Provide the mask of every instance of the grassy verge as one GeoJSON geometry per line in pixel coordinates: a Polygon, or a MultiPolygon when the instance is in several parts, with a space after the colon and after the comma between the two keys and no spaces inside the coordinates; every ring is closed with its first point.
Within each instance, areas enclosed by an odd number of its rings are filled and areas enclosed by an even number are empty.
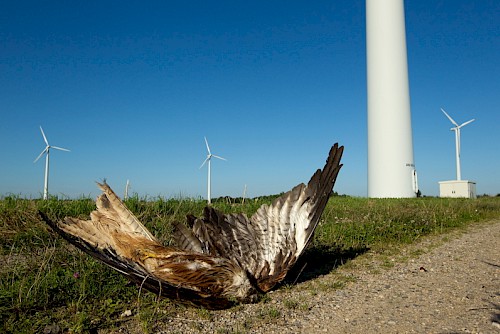
{"type": "MultiPolygon", "coordinates": [[[[111,270],[78,251],[53,234],[38,218],[37,212],[40,208],[56,219],[66,216],[78,216],[85,219],[94,208],[94,203],[91,199],[38,201],[7,197],[0,200],[0,326],[0,332],[42,332],[56,326],[53,331],[87,332],[101,328],[111,328],[121,325],[127,310],[133,310],[135,316],[144,326],[146,332],[151,323],[167,319],[186,308],[142,291],[111,270]]],[[[344,260],[354,257],[368,249],[381,250],[404,243],[410,243],[426,235],[443,233],[451,229],[464,227],[473,222],[500,217],[500,197],[483,197],[476,200],[431,198],[411,199],[372,199],[341,197],[334,197],[329,201],[311,246],[305,255],[308,259],[306,270],[299,262],[284,288],[292,287],[294,282],[308,280],[328,272],[342,264],[344,260]]],[[[184,220],[185,215],[189,213],[201,215],[205,202],[187,199],[157,199],[147,200],[134,197],[125,203],[165,244],[169,244],[172,222],[184,220]]],[[[244,204],[233,204],[224,201],[216,202],[215,206],[226,212],[244,212],[250,215],[262,204],[271,202],[271,198],[248,201],[244,204]]],[[[198,317],[210,316],[210,312],[194,311],[198,317]]],[[[273,318],[277,313],[270,309],[263,316],[273,318]]],[[[289,308],[300,307],[298,301],[290,300],[289,308]]]]}

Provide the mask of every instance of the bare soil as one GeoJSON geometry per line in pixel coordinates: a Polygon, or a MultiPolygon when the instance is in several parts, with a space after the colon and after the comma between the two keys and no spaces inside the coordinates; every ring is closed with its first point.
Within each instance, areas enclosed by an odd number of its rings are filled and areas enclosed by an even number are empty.
{"type": "Polygon", "coordinates": [[[285,286],[269,294],[259,304],[241,305],[225,311],[208,311],[189,308],[166,317],[161,322],[146,324],[133,317],[114,330],[105,330],[100,333],[142,333],[146,331],[156,333],[330,333],[500,333],[500,219],[473,225],[466,230],[456,231],[443,235],[428,237],[411,245],[393,247],[381,253],[370,250],[327,274],[292,286],[285,286]]]}

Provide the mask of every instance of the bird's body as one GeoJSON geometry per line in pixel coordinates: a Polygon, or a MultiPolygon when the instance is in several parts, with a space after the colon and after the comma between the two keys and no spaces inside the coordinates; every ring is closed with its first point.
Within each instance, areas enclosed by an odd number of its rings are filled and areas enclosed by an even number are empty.
{"type": "Polygon", "coordinates": [[[255,302],[259,293],[267,292],[283,279],[309,243],[332,190],[337,175],[341,167],[339,162],[344,148],[335,144],[331,150],[324,169],[316,171],[307,185],[301,184],[278,198],[270,205],[264,205],[250,218],[243,214],[225,214],[211,207],[206,207],[202,218],[188,216],[189,228],[182,224],[175,224],[174,237],[177,247],[164,247],[127,208],[106,183],[98,184],[103,192],[96,200],[97,210],[92,212],[90,221],[67,217],[63,222],[53,222],[42,213],[42,218],[67,240],[81,249],[115,269],[147,289],[170,298],[210,308],[225,308],[236,302],[255,302]]]}

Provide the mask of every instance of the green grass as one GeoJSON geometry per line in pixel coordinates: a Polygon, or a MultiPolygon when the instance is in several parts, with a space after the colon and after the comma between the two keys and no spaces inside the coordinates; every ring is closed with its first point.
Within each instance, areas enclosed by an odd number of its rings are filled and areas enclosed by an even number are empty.
{"type": "MultiPolygon", "coordinates": [[[[80,252],[53,233],[38,217],[37,210],[42,210],[55,220],[68,216],[86,218],[95,207],[93,200],[85,198],[74,200],[28,200],[16,197],[4,197],[0,202],[0,313],[0,333],[23,332],[42,332],[48,326],[56,324],[63,330],[78,333],[88,332],[100,328],[112,328],[124,320],[119,316],[126,310],[131,310],[135,318],[144,325],[144,332],[154,331],[153,325],[155,321],[164,321],[187,309],[164,299],[157,300],[155,295],[140,290],[117,273],[80,252]]],[[[476,200],[428,198],[410,199],[373,199],[342,197],[334,197],[329,201],[312,243],[305,255],[305,264],[298,263],[284,289],[289,289],[294,282],[312,279],[346,263],[352,258],[368,249],[379,251],[402,244],[411,243],[426,235],[444,233],[452,229],[464,227],[474,222],[500,217],[500,197],[482,197],[476,200]]],[[[200,200],[151,198],[147,199],[133,197],[125,201],[127,205],[150,230],[166,244],[171,242],[172,222],[184,220],[186,214],[190,213],[201,216],[205,202],[200,200]]],[[[261,205],[272,201],[271,197],[248,200],[243,204],[227,200],[217,201],[214,206],[226,212],[243,212],[250,215],[261,205]]],[[[262,298],[263,310],[262,317],[272,319],[281,316],[277,310],[266,306],[266,299],[262,298]]],[[[195,318],[211,319],[211,313],[205,310],[197,310],[194,314],[195,318]]],[[[298,301],[290,300],[287,307],[291,309],[300,308],[298,301]]]]}
{"type": "Polygon", "coordinates": [[[316,232],[314,240],[316,244],[332,246],[337,245],[353,247],[372,247],[383,246],[388,243],[410,243],[423,236],[434,233],[443,233],[452,228],[463,227],[468,223],[500,216],[500,197],[483,197],[476,200],[460,199],[427,198],[411,199],[387,199],[335,198],[334,201],[330,201],[323,215],[323,222],[316,232]]]}

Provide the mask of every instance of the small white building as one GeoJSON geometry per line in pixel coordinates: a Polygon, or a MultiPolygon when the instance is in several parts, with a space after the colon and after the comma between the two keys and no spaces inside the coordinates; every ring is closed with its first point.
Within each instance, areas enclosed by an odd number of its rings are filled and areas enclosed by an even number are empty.
{"type": "Polygon", "coordinates": [[[474,181],[464,180],[452,180],[448,181],[439,181],[440,193],[440,197],[463,198],[469,198],[474,199],[477,197],[476,192],[476,184],[474,181]]]}

